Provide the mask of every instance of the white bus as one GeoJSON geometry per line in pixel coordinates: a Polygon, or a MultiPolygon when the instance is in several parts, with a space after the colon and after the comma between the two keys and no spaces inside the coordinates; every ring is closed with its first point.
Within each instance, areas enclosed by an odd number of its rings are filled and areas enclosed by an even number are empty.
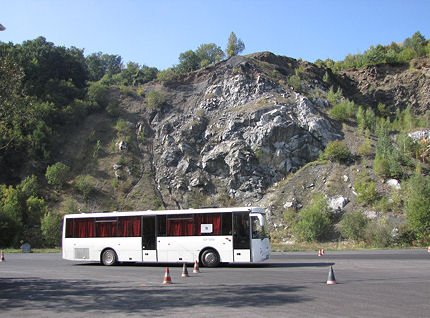
{"type": "Polygon", "coordinates": [[[105,212],[74,214],[65,215],[63,224],[62,253],[63,259],[79,261],[99,261],[105,265],[112,265],[118,262],[155,262],[178,263],[193,263],[197,260],[202,266],[211,267],[217,266],[221,263],[234,263],[257,262],[268,259],[270,255],[270,242],[264,231],[264,209],[253,207],[242,207],[238,208],[213,208],[178,210],[143,211],[129,212],[105,212]]]}

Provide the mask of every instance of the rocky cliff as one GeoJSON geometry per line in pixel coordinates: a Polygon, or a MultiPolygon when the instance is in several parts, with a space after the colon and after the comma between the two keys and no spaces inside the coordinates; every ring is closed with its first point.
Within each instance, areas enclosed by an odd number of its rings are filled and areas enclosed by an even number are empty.
{"type": "MultiPolygon", "coordinates": [[[[328,69],[320,68],[313,64],[265,52],[246,56],[236,56],[207,68],[162,82],[150,82],[139,88],[139,94],[113,89],[109,98],[120,101],[120,117],[127,122],[128,136],[107,130],[118,118],[105,120],[89,118],[78,130],[95,131],[107,148],[105,156],[97,160],[95,173],[97,192],[89,208],[119,209],[182,208],[203,206],[260,205],[270,210],[272,225],[282,219],[282,208],[304,206],[312,193],[321,192],[327,195],[337,210],[352,209],[355,203],[352,183],[358,170],[363,169],[361,162],[342,166],[332,163],[304,166],[318,158],[319,154],[331,140],[343,139],[353,153],[357,154],[357,146],[363,142],[363,135],[357,134],[354,123],[341,125],[328,116],[330,105],[325,97],[331,86],[342,89],[345,97],[369,107],[376,107],[381,102],[386,103],[388,112],[405,108],[409,103],[420,113],[428,109],[430,84],[428,60],[420,61],[411,72],[409,67],[384,65],[334,74],[328,69]],[[147,101],[152,91],[162,97],[155,104],[147,101]]],[[[83,165],[76,165],[85,155],[85,149],[72,155],[66,146],[63,153],[69,153],[75,171],[83,165]]],[[[380,183],[380,191],[387,191],[387,185],[380,183]]]]}

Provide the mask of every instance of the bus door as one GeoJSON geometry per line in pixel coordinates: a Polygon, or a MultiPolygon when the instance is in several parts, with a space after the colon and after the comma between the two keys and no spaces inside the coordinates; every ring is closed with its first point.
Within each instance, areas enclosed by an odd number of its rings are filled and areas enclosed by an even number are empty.
{"type": "Polygon", "coordinates": [[[144,216],[142,223],[142,261],[153,262],[157,261],[156,243],[155,226],[155,216],[144,216]]]}
{"type": "Polygon", "coordinates": [[[251,258],[250,247],[250,232],[249,217],[249,213],[233,213],[233,262],[250,262],[251,258]]]}
{"type": "Polygon", "coordinates": [[[251,239],[251,252],[252,250],[251,261],[256,262],[261,261],[269,258],[270,254],[270,243],[269,239],[266,235],[264,228],[264,218],[262,214],[256,213],[250,213],[252,238],[251,239]]]}

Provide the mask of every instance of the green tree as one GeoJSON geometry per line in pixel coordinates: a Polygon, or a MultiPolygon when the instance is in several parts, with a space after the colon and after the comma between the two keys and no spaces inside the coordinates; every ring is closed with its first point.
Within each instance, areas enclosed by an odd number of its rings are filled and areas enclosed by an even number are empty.
{"type": "Polygon", "coordinates": [[[407,183],[405,205],[406,218],[410,227],[413,229],[418,239],[424,242],[430,242],[430,176],[425,177],[417,173],[415,173],[409,180],[407,183]]]}
{"type": "Polygon", "coordinates": [[[46,178],[48,183],[49,184],[53,185],[57,190],[61,190],[68,178],[70,168],[66,165],[60,162],[58,162],[53,165],[49,166],[48,165],[45,175],[46,178]]]}
{"type": "Polygon", "coordinates": [[[245,46],[244,42],[240,39],[239,40],[234,32],[231,32],[230,37],[229,35],[226,51],[227,56],[230,57],[237,55],[242,52],[245,48],[245,46]]]}
{"type": "Polygon", "coordinates": [[[24,142],[24,138],[23,133],[28,125],[30,115],[27,111],[29,103],[25,98],[22,87],[22,82],[24,77],[24,73],[22,69],[19,65],[11,56],[0,57],[0,145],[0,163],[3,159],[7,160],[8,154],[17,150],[24,142]]]}
{"type": "Polygon", "coordinates": [[[194,51],[190,50],[187,51],[182,53],[181,53],[179,57],[179,63],[177,67],[178,71],[181,73],[185,73],[190,72],[196,70],[200,68],[200,63],[199,59],[197,55],[194,51]]]}
{"type": "Polygon", "coordinates": [[[311,204],[303,209],[299,214],[299,220],[293,227],[293,231],[297,238],[304,241],[311,241],[309,242],[319,241],[327,237],[330,231],[331,227],[331,214],[332,212],[329,208],[323,195],[316,195],[313,199],[311,204]]]}
{"type": "Polygon", "coordinates": [[[208,65],[216,63],[224,59],[225,55],[221,48],[215,44],[214,43],[210,43],[208,44],[201,44],[195,52],[200,64],[200,67],[204,67],[208,65]]]}
{"type": "Polygon", "coordinates": [[[43,237],[45,242],[48,247],[56,247],[61,246],[62,223],[62,218],[60,215],[52,213],[46,213],[41,220],[41,229],[43,237]]]}
{"type": "Polygon", "coordinates": [[[132,62],[128,62],[126,68],[122,72],[118,74],[113,76],[111,80],[107,83],[111,84],[131,86],[135,86],[143,84],[151,81],[156,78],[158,70],[155,68],[144,65],[140,66],[138,63],[132,62]]]}
{"type": "Polygon", "coordinates": [[[33,242],[37,245],[37,240],[32,240],[37,237],[36,228],[40,223],[40,218],[46,210],[46,205],[43,199],[38,197],[38,187],[36,177],[33,176],[25,178],[17,187],[2,185],[0,187],[0,247],[18,246],[19,241],[22,240],[33,242]]]}
{"type": "Polygon", "coordinates": [[[116,55],[103,54],[102,52],[98,52],[90,55],[86,57],[85,61],[88,68],[89,74],[89,79],[92,81],[99,81],[104,75],[108,73],[112,76],[121,72],[123,68],[122,59],[120,56],[116,55]]]}
{"type": "Polygon", "coordinates": [[[418,56],[422,56],[425,55],[425,48],[426,40],[424,36],[418,31],[414,33],[411,40],[412,44],[412,48],[414,49],[418,56]]]}
{"type": "Polygon", "coordinates": [[[0,188],[1,199],[0,210],[0,247],[8,247],[16,245],[19,241],[22,236],[23,224],[23,216],[24,212],[23,199],[22,194],[17,190],[11,186],[7,187],[3,184],[0,188]]]}

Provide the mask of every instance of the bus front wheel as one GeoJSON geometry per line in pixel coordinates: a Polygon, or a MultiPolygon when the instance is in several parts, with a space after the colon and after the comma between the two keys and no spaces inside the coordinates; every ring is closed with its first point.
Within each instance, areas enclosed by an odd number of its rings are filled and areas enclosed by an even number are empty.
{"type": "Polygon", "coordinates": [[[117,260],[117,256],[114,250],[110,249],[107,249],[103,251],[101,258],[102,264],[106,266],[110,266],[116,264],[117,260]]]}
{"type": "Polygon", "coordinates": [[[204,267],[217,267],[220,263],[220,258],[218,252],[213,249],[206,249],[201,255],[201,262],[204,267]]]}

